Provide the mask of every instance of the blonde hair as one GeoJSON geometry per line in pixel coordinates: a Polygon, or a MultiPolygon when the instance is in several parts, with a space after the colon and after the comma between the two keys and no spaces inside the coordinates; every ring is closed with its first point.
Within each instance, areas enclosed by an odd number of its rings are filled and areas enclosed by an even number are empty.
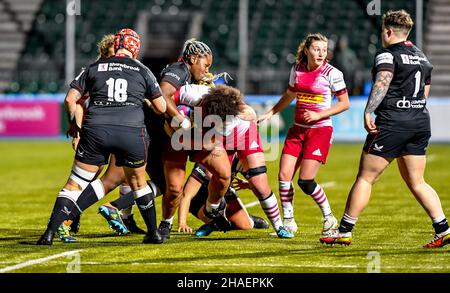
{"type": "Polygon", "coordinates": [[[228,79],[233,80],[233,79],[227,72],[223,72],[218,74],[213,74],[209,72],[210,73],[205,74],[204,78],[197,82],[197,84],[204,85],[211,87],[215,87],[214,81],[215,81],[220,78],[223,78],[226,83],[228,83],[228,79]]]}
{"type": "Polygon", "coordinates": [[[405,34],[408,35],[414,24],[414,23],[409,13],[402,9],[403,10],[398,10],[396,11],[390,10],[383,15],[382,20],[383,25],[385,28],[389,28],[397,31],[401,31],[405,34]]]}
{"type": "Polygon", "coordinates": [[[313,34],[308,34],[308,36],[302,41],[298,47],[296,57],[296,62],[299,63],[306,62],[307,60],[307,56],[304,49],[308,49],[314,41],[321,41],[328,42],[328,38],[323,35],[319,33],[315,33],[313,34]]]}
{"type": "Polygon", "coordinates": [[[98,52],[97,61],[105,59],[111,56],[110,55],[109,49],[114,46],[114,37],[116,37],[112,34],[107,34],[102,37],[101,41],[99,41],[97,45],[98,49],[98,52]]]}

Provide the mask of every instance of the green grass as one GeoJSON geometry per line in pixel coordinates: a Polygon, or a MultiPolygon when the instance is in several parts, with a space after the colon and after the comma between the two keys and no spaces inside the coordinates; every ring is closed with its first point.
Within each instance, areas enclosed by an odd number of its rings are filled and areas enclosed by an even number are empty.
{"type": "MultiPolygon", "coordinates": [[[[318,240],[321,227],[321,214],[316,204],[296,187],[295,213],[299,231],[293,240],[283,240],[269,235],[270,230],[215,232],[207,238],[197,239],[193,236],[173,232],[169,242],[162,245],[143,245],[141,234],[119,237],[113,236],[104,219],[96,214],[98,204],[86,211],[82,218],[78,244],[65,244],[56,239],[52,247],[42,247],[33,245],[44,230],[57,193],[66,181],[72,163],[73,153],[68,142],[10,142],[2,141],[0,147],[0,269],[27,261],[74,250],[80,250],[81,272],[290,272],[366,272],[372,261],[368,253],[375,252],[380,256],[381,272],[450,272],[450,247],[428,251],[421,246],[431,239],[432,229],[430,220],[403,183],[394,162],[374,187],[370,204],[360,218],[354,232],[354,243],[348,247],[321,245],[318,240]]],[[[361,146],[350,144],[333,145],[327,164],[319,171],[318,182],[336,182],[326,190],[335,215],[339,218],[342,214],[347,195],[356,174],[361,146]]],[[[429,149],[429,159],[426,178],[439,194],[445,210],[450,216],[450,145],[431,145],[429,149]]],[[[73,262],[74,257],[62,257],[15,270],[11,272],[66,272],[73,262]]],[[[270,183],[274,191],[278,190],[277,183],[278,162],[268,162],[270,183]]],[[[248,190],[240,193],[244,203],[257,200],[248,190]]],[[[248,208],[251,214],[263,216],[260,206],[248,208]]],[[[200,227],[200,222],[191,216],[190,225],[195,228],[200,227]]],[[[116,190],[106,200],[116,198],[118,194],[116,190]]],[[[136,214],[139,226],[143,226],[140,216],[136,214]]],[[[162,203],[160,197],[156,204],[162,203]]]]}

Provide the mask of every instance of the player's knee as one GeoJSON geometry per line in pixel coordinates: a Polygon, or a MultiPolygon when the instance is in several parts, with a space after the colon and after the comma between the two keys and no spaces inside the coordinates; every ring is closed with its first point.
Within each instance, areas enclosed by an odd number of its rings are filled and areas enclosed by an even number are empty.
{"type": "Polygon", "coordinates": [[[317,185],[317,184],[314,179],[307,180],[299,179],[298,182],[299,187],[300,187],[305,194],[311,195],[314,191],[317,185]]]}
{"type": "Polygon", "coordinates": [[[169,184],[166,188],[166,194],[170,195],[170,196],[175,198],[181,196],[183,190],[183,186],[180,184],[169,184]]]}
{"type": "Polygon", "coordinates": [[[379,176],[375,175],[365,172],[359,172],[357,176],[357,181],[361,182],[361,181],[367,184],[373,185],[374,184],[378,181],[379,176]]]}
{"type": "Polygon", "coordinates": [[[423,178],[421,179],[409,179],[405,180],[405,182],[410,190],[414,193],[418,193],[422,190],[426,183],[423,178]]]}
{"type": "Polygon", "coordinates": [[[215,180],[222,182],[220,183],[225,183],[230,182],[231,178],[231,170],[228,168],[222,168],[219,170],[215,170],[218,172],[213,173],[213,177],[215,177],[215,180]]]}
{"type": "Polygon", "coordinates": [[[80,190],[69,190],[65,188],[64,188],[58,193],[58,197],[66,198],[72,201],[72,202],[76,203],[78,199],[81,194],[82,191],[80,190]]]}
{"type": "Polygon", "coordinates": [[[96,173],[87,171],[74,164],[72,168],[71,174],[69,178],[69,181],[71,181],[77,184],[81,190],[84,190],[90,182],[94,180],[96,173]]]}

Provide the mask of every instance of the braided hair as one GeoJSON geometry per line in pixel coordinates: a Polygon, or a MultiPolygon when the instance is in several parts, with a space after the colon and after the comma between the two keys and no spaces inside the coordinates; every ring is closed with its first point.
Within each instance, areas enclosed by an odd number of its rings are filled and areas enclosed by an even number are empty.
{"type": "Polygon", "coordinates": [[[193,56],[204,57],[208,55],[212,55],[212,52],[209,46],[204,43],[200,41],[198,41],[194,38],[187,40],[184,44],[182,52],[180,59],[185,62],[189,62],[191,57],[193,56]]]}

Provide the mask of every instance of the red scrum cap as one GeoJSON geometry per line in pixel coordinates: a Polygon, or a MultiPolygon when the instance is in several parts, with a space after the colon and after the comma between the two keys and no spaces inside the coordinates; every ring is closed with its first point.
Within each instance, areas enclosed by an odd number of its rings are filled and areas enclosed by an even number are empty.
{"type": "Polygon", "coordinates": [[[138,34],[133,30],[128,28],[124,28],[117,32],[114,39],[114,48],[116,52],[119,49],[123,48],[131,52],[133,56],[133,58],[136,58],[139,52],[140,46],[140,38],[138,34]]]}

